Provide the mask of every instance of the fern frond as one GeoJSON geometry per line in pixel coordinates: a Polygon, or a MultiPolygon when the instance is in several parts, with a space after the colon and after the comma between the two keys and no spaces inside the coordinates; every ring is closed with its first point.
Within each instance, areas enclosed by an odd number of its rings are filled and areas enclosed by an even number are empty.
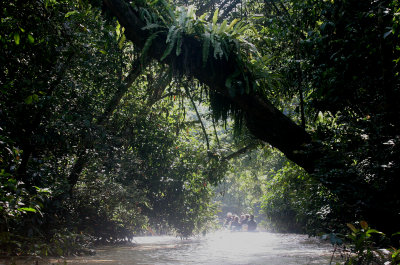
{"type": "Polygon", "coordinates": [[[230,47],[228,43],[225,39],[222,39],[221,42],[221,47],[223,51],[224,56],[225,54],[225,58],[228,62],[230,50],[230,47]]]}
{"type": "Polygon", "coordinates": [[[205,13],[201,15],[198,20],[203,21],[204,23],[205,19],[204,21],[205,17],[209,14],[207,13],[205,13]]]}
{"type": "Polygon", "coordinates": [[[239,22],[239,19],[235,18],[237,19],[235,19],[228,25],[227,30],[228,32],[232,30],[233,26],[238,22],[239,22]]]}
{"type": "Polygon", "coordinates": [[[227,20],[224,20],[222,24],[220,26],[218,30],[218,34],[219,34],[223,33],[225,29],[227,24],[227,20]]]}
{"type": "Polygon", "coordinates": [[[149,11],[145,8],[140,8],[140,13],[139,11],[140,17],[143,20],[145,20],[146,24],[152,24],[152,17],[149,11]]]}
{"type": "Polygon", "coordinates": [[[203,41],[202,56],[203,66],[204,68],[206,64],[208,59],[209,50],[210,48],[211,36],[209,32],[205,32],[203,35],[203,41]]]}
{"type": "Polygon", "coordinates": [[[171,37],[175,31],[176,27],[175,25],[172,25],[169,29],[168,35],[167,36],[166,43],[169,43],[171,39],[171,37]]]}
{"type": "Polygon", "coordinates": [[[176,18],[175,14],[172,9],[171,5],[166,1],[165,0],[161,0],[161,1],[165,8],[169,16],[173,21],[177,19],[176,18]]]}
{"type": "Polygon", "coordinates": [[[184,28],[186,23],[187,15],[186,11],[185,11],[184,7],[180,7],[178,8],[177,9],[177,13],[179,14],[178,25],[184,28]]]}
{"type": "Polygon", "coordinates": [[[160,32],[161,32],[163,31],[158,31],[154,33],[148,37],[143,47],[142,52],[142,58],[144,58],[147,53],[147,52],[150,48],[154,39],[157,37],[160,32]]]}
{"type": "Polygon", "coordinates": [[[124,41],[125,43],[126,38],[125,34],[122,34],[122,35],[118,43],[119,50],[120,49],[124,48],[123,47],[124,41]]]}
{"type": "Polygon", "coordinates": [[[236,38],[238,36],[240,36],[240,32],[242,32],[242,29],[246,27],[246,25],[242,25],[245,23],[242,21],[237,22],[239,23],[235,23],[235,25],[233,27],[232,34],[231,32],[231,37],[236,38]]]}
{"type": "Polygon", "coordinates": [[[215,41],[213,46],[214,48],[214,58],[217,59],[218,59],[218,55],[221,59],[224,53],[221,47],[221,42],[217,41],[215,41]]]}
{"type": "Polygon", "coordinates": [[[192,5],[191,4],[188,8],[187,15],[188,17],[194,20],[196,20],[196,18],[195,7],[192,5]]]}
{"type": "Polygon", "coordinates": [[[141,28],[143,30],[148,30],[156,28],[158,28],[162,27],[162,26],[158,24],[152,23],[153,24],[149,24],[141,28]]]}
{"type": "Polygon", "coordinates": [[[183,40],[182,35],[183,34],[178,34],[177,36],[176,51],[176,56],[179,56],[181,52],[181,48],[183,40]]]}
{"type": "Polygon", "coordinates": [[[158,0],[153,0],[155,1],[152,1],[148,4],[151,6],[153,6],[157,4],[158,2],[158,0]]]}
{"type": "Polygon", "coordinates": [[[249,25],[247,25],[243,23],[239,24],[240,23],[236,24],[241,26],[239,27],[240,26],[236,27],[236,33],[240,34],[244,32],[245,30],[249,29],[249,25]]]}
{"type": "Polygon", "coordinates": [[[166,50],[164,52],[160,60],[161,61],[163,61],[171,52],[173,48],[174,44],[175,43],[171,41],[168,45],[166,50]]]}
{"type": "MultiPolygon", "coordinates": [[[[172,32],[170,39],[167,39],[168,44],[166,49],[160,60],[161,61],[163,61],[171,52],[176,42],[178,34],[180,31],[180,29],[176,29],[176,30],[169,31],[172,32]]],[[[170,28],[174,27],[175,28],[177,27],[173,26],[170,28]]],[[[169,33],[168,35],[170,35],[169,33]]]]}
{"type": "Polygon", "coordinates": [[[218,18],[219,8],[217,8],[214,13],[212,20],[212,24],[215,25],[216,25],[218,18]]]}

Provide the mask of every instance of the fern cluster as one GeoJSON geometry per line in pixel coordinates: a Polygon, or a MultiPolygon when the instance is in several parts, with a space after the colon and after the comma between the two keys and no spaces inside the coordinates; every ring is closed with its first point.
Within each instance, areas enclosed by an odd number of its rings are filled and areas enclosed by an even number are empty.
{"type": "MultiPolygon", "coordinates": [[[[161,34],[166,35],[166,42],[167,46],[161,57],[160,61],[180,56],[185,39],[185,35],[194,37],[202,43],[202,62],[203,68],[206,67],[211,55],[218,60],[222,60],[231,61],[235,68],[234,72],[225,81],[225,85],[231,97],[233,97],[256,91],[260,85],[259,82],[265,80],[269,76],[265,63],[266,58],[261,56],[256,47],[248,40],[248,36],[257,34],[256,30],[250,25],[243,22],[238,19],[235,19],[229,23],[226,19],[221,23],[217,23],[219,11],[218,9],[211,15],[206,13],[197,18],[194,6],[172,8],[168,1],[164,0],[146,1],[134,1],[134,8],[138,11],[142,19],[147,24],[141,29],[150,33],[148,38],[145,43],[142,53],[145,55],[151,46],[156,37],[161,34]],[[174,53],[175,56],[169,57],[174,53]]],[[[240,119],[240,111],[231,100],[217,93],[213,92],[209,94],[211,106],[216,119],[221,119],[226,120],[228,112],[240,119]]]]}
{"type": "Polygon", "coordinates": [[[224,56],[227,61],[230,53],[233,52],[239,56],[243,53],[247,54],[252,53],[253,57],[260,58],[259,53],[254,45],[247,41],[245,33],[251,27],[235,18],[229,25],[226,19],[220,24],[217,23],[219,10],[217,9],[213,15],[211,21],[206,21],[207,13],[197,18],[194,6],[184,7],[177,7],[174,11],[168,2],[163,0],[148,2],[146,6],[137,7],[140,13],[142,19],[146,22],[146,26],[141,29],[148,30],[152,32],[146,43],[145,47],[148,48],[157,35],[161,33],[167,33],[166,43],[168,44],[160,61],[162,61],[169,56],[174,49],[176,56],[180,56],[184,34],[195,36],[195,38],[202,40],[202,52],[203,66],[205,66],[209,57],[210,50],[213,50],[213,55],[215,59],[222,59],[224,56]]]}

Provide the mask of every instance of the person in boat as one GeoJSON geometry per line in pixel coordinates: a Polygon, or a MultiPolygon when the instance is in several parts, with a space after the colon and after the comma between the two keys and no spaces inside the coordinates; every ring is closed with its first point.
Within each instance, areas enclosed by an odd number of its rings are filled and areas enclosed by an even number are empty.
{"type": "Polygon", "coordinates": [[[246,214],[241,216],[241,221],[240,221],[242,226],[242,230],[247,231],[248,226],[247,225],[249,218],[249,214],[246,214]]]}
{"type": "Polygon", "coordinates": [[[248,229],[248,231],[256,231],[257,226],[257,222],[254,219],[254,215],[250,215],[250,216],[249,220],[250,219],[247,223],[248,229]]]}
{"type": "Polygon", "coordinates": [[[249,214],[243,215],[245,214],[241,215],[241,221],[240,221],[242,226],[245,225],[247,225],[249,218],[249,214]]]}
{"type": "Polygon", "coordinates": [[[224,225],[225,227],[229,227],[231,223],[233,220],[232,214],[233,213],[229,212],[228,211],[227,216],[225,220],[224,225]]]}
{"type": "Polygon", "coordinates": [[[231,229],[234,231],[240,231],[242,227],[241,222],[240,224],[239,217],[237,216],[235,216],[231,224],[231,229]]]}

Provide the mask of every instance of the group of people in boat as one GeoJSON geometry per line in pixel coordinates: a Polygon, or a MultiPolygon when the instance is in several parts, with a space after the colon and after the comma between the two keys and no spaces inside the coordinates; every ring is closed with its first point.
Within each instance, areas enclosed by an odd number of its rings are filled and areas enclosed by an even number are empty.
{"type": "Polygon", "coordinates": [[[232,230],[233,231],[249,231],[251,232],[256,231],[257,227],[257,223],[254,219],[254,215],[248,214],[243,214],[239,217],[238,215],[233,214],[230,212],[228,212],[224,224],[224,226],[232,230]]]}

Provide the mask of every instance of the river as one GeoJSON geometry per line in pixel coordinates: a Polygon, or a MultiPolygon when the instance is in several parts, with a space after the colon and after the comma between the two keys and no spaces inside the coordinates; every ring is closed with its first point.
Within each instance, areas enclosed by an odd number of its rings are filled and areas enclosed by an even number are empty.
{"type": "Polygon", "coordinates": [[[304,265],[308,264],[319,265],[325,265],[329,264],[330,259],[333,248],[326,242],[322,242],[316,238],[309,238],[305,235],[289,234],[282,234],[262,232],[256,233],[220,231],[208,235],[186,240],[168,236],[138,237],[134,238],[135,245],[127,247],[117,247],[101,248],[96,250],[97,255],[89,257],[79,257],[72,259],[64,260],[63,264],[109,264],[132,265],[140,264],[144,265],[157,264],[199,264],[203,265],[208,264],[233,264],[237,265],[242,264],[294,265],[304,265]]]}

